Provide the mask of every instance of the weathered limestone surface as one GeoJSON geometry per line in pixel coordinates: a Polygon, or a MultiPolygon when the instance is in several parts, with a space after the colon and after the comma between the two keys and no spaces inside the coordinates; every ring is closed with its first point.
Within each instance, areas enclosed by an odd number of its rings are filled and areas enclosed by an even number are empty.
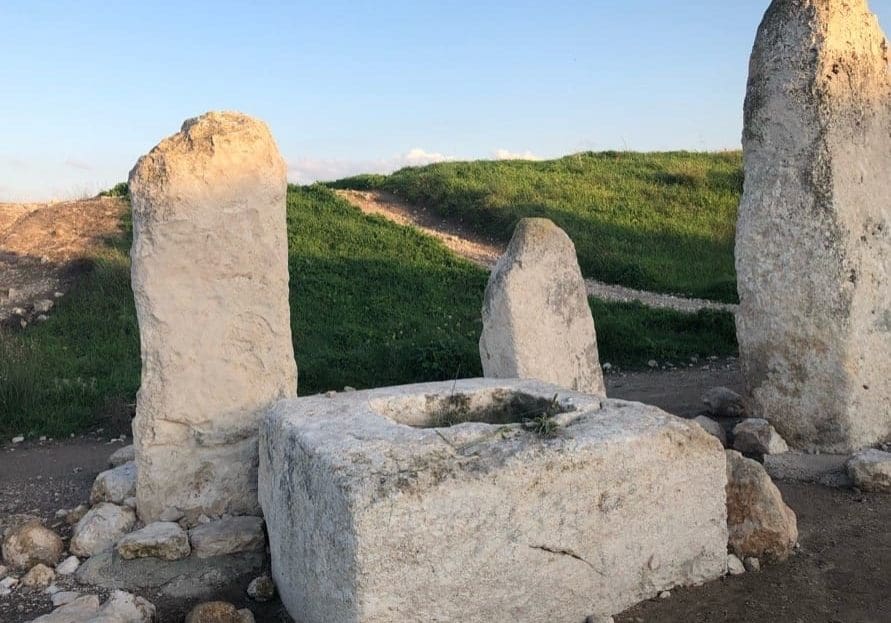
{"type": "Polygon", "coordinates": [[[270,542],[273,577],[288,611],[305,623],[411,621],[513,622],[541,621],[577,623],[592,614],[612,614],[674,586],[701,583],[726,572],[726,467],[722,444],[697,425],[648,406],[579,393],[535,381],[474,379],[288,400],[272,406],[261,424],[259,490],[270,542]]]}
{"type": "Polygon", "coordinates": [[[295,395],[297,380],[290,329],[285,211],[286,168],[266,124],[238,113],[210,113],[185,122],[180,133],[166,139],[136,163],[129,180],[133,210],[132,283],[139,321],[142,355],[142,382],[137,399],[134,438],[138,468],[138,511],[143,522],[156,521],[167,508],[179,508],[190,522],[200,515],[256,514],[256,433],[260,409],[278,399],[295,395]]]}
{"type": "Polygon", "coordinates": [[[57,533],[43,526],[41,521],[37,517],[21,516],[20,520],[16,517],[9,518],[12,525],[8,526],[3,534],[2,549],[2,558],[10,565],[15,568],[29,568],[40,563],[53,566],[59,559],[64,549],[64,543],[57,533]]]}
{"type": "Polygon", "coordinates": [[[83,557],[89,557],[110,548],[122,537],[133,528],[136,518],[132,509],[108,503],[100,503],[84,515],[73,528],[72,536],[69,547],[71,553],[83,557]]]}
{"type": "Polygon", "coordinates": [[[891,453],[874,449],[870,449],[854,456],[846,463],[846,468],[855,486],[866,491],[891,493],[891,453]]]}
{"type": "Polygon", "coordinates": [[[173,561],[151,557],[126,560],[113,549],[107,549],[83,562],[74,576],[80,583],[109,588],[114,588],[154,594],[173,599],[207,599],[229,591],[241,592],[250,580],[265,567],[265,552],[242,552],[235,555],[200,558],[193,556],[173,561]]]}
{"type": "Polygon", "coordinates": [[[578,263],[574,245],[568,236],[550,220],[530,217],[519,222],[507,250],[494,269],[487,285],[482,313],[483,328],[479,346],[484,376],[492,378],[523,378],[536,379],[585,393],[606,395],[599,360],[594,322],[587,299],[587,291],[578,263]]]}
{"type": "Polygon", "coordinates": [[[889,79],[887,42],[865,0],[774,0],[763,19],[751,58],[743,135],[745,183],[737,230],[736,259],[740,299],[737,327],[743,369],[751,395],[751,415],[768,419],[793,447],[816,447],[828,451],[849,451],[891,437],[891,176],[891,83],[889,79]]]}
{"type": "Polygon", "coordinates": [[[117,542],[116,549],[119,555],[125,559],[152,557],[169,561],[182,559],[188,557],[191,551],[188,535],[176,522],[156,522],[148,525],[139,530],[126,535],[117,542]]]}
{"type": "Polygon", "coordinates": [[[189,537],[194,555],[205,558],[248,551],[262,551],[265,546],[265,537],[263,519],[259,517],[249,517],[234,517],[211,522],[197,526],[189,531],[189,537]]]}
{"type": "Polygon", "coordinates": [[[786,560],[798,539],[797,519],[794,511],[785,504],[781,494],[762,465],[755,461],[744,457],[736,451],[727,450],[727,518],[729,534],[728,548],[741,559],[749,557],[771,560],[786,560]]]}
{"type": "Polygon", "coordinates": [[[108,470],[101,472],[95,479],[90,496],[90,503],[94,505],[102,502],[108,502],[119,505],[123,504],[125,499],[135,494],[137,477],[137,470],[135,462],[127,462],[108,470]]]}

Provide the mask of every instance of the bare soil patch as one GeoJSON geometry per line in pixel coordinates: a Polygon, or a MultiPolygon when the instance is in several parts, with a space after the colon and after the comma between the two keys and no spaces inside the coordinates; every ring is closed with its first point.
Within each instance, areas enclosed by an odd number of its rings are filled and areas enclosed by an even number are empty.
{"type": "Polygon", "coordinates": [[[18,326],[33,322],[41,312],[35,309],[35,302],[42,300],[54,300],[58,293],[64,294],[78,275],[89,267],[89,259],[98,247],[110,238],[121,235],[121,219],[127,207],[125,201],[119,198],[94,198],[85,200],[44,204],[0,204],[0,322],[18,326]]]}

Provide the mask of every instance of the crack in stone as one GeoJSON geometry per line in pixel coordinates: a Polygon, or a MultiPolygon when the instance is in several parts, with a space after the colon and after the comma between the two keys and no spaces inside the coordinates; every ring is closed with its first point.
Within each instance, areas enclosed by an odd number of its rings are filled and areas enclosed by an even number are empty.
{"type": "Polygon", "coordinates": [[[530,548],[539,550],[556,555],[564,555],[582,562],[590,567],[594,571],[603,577],[605,575],[595,567],[593,564],[571,550],[567,549],[554,548],[541,545],[529,545],[530,548]]]}

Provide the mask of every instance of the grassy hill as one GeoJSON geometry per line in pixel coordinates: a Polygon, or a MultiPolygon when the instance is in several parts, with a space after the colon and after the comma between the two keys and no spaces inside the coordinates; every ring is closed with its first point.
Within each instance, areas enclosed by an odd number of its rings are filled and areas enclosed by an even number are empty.
{"type": "MultiPolygon", "coordinates": [[[[481,328],[480,311],[487,276],[481,269],[457,257],[432,238],[378,217],[367,217],[322,185],[289,188],[287,205],[292,324],[300,377],[299,392],[304,395],[350,385],[358,388],[481,375],[477,344],[481,328]]],[[[0,327],[0,438],[18,434],[59,436],[97,425],[126,428],[135,398],[140,370],[138,332],[129,281],[128,238],[105,248],[94,260],[94,267],[68,295],[60,299],[50,319],[23,332],[0,327]]],[[[733,320],[728,314],[710,312],[688,315],[630,305],[591,301],[600,343],[601,360],[628,366],[645,366],[648,358],[678,360],[692,354],[729,354],[735,351],[733,320]]]]}
{"type": "Polygon", "coordinates": [[[737,206],[742,187],[741,152],[705,153],[675,152],[668,153],[588,152],[548,161],[495,161],[449,162],[403,169],[388,176],[365,175],[329,183],[332,188],[383,189],[446,215],[456,217],[479,232],[507,241],[517,221],[524,216],[543,216],[551,219],[569,234],[576,246],[584,276],[631,287],[736,302],[733,244],[737,206]]]}

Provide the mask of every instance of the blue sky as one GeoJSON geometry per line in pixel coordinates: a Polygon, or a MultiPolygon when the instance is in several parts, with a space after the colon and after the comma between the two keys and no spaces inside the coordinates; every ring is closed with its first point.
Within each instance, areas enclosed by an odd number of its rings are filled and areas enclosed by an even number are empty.
{"type": "MultiPolygon", "coordinates": [[[[289,165],[291,181],[303,182],[448,158],[475,159],[518,154],[546,158],[589,149],[715,149],[738,148],[748,55],[767,0],[681,0],[421,1],[143,2],[0,0],[0,201],[36,200],[84,195],[125,179],[134,161],[188,118],[212,109],[239,109],[268,122],[289,165]]],[[[871,5],[884,24],[891,23],[891,0],[872,0],[871,5]]]]}

